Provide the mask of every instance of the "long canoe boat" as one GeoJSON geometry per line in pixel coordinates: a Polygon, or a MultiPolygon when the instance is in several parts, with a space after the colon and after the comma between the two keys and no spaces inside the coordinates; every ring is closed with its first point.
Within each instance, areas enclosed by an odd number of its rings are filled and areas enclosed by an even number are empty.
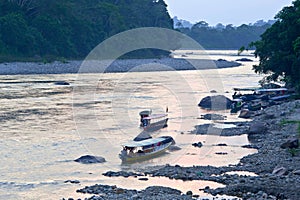
{"type": "Polygon", "coordinates": [[[174,141],[172,137],[168,136],[161,136],[161,137],[142,140],[143,141],[131,141],[122,145],[123,148],[119,156],[123,163],[124,162],[132,162],[147,159],[152,158],[162,153],[167,150],[170,145],[174,144],[174,141]]]}
{"type": "Polygon", "coordinates": [[[144,130],[149,131],[156,131],[162,128],[163,128],[167,127],[168,117],[167,118],[168,114],[167,113],[163,114],[152,114],[151,111],[149,111],[145,110],[145,111],[140,112],[140,126],[144,128],[144,130]]]}

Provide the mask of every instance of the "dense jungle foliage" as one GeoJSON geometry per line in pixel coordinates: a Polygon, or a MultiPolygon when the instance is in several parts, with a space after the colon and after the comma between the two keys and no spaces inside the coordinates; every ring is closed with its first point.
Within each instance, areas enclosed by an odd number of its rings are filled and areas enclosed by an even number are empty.
{"type": "MultiPolygon", "coordinates": [[[[117,33],[127,30],[140,27],[156,27],[173,28],[173,22],[169,15],[163,0],[61,0],[57,1],[49,0],[0,0],[0,59],[8,59],[10,56],[12,60],[19,58],[67,58],[84,58],[94,47],[107,38],[117,33]]],[[[156,51],[147,51],[148,55],[156,51]]]]}

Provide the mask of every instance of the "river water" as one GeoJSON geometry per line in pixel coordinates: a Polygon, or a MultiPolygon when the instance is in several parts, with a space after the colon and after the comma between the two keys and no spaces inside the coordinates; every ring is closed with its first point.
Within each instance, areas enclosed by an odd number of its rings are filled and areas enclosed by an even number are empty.
{"type": "MultiPolygon", "coordinates": [[[[210,122],[198,118],[202,115],[210,112],[199,108],[197,105],[204,96],[211,95],[210,91],[214,90],[226,96],[231,97],[233,87],[256,87],[261,77],[255,74],[251,69],[256,62],[244,62],[242,66],[234,68],[186,71],[142,72],[93,74],[28,75],[0,76],[0,102],[1,106],[0,115],[1,128],[0,147],[1,156],[0,167],[0,199],[60,199],[64,197],[86,197],[86,195],[76,194],[76,189],[96,183],[111,184],[126,188],[142,189],[151,185],[158,185],[174,187],[183,191],[191,190],[205,197],[198,189],[208,185],[212,188],[222,186],[216,183],[201,181],[184,182],[171,180],[164,178],[151,178],[145,182],[132,178],[108,178],[101,175],[108,170],[119,171],[168,164],[186,166],[201,165],[224,166],[238,163],[240,158],[256,151],[240,147],[249,143],[245,135],[233,137],[221,137],[217,134],[201,136],[190,134],[196,125],[210,122]],[[152,113],[163,113],[168,106],[168,114],[169,118],[168,127],[153,134],[153,136],[168,135],[172,136],[181,150],[167,153],[154,159],[129,165],[122,165],[118,155],[121,148],[121,144],[133,138],[140,132],[138,113],[145,109],[152,109],[152,113]],[[85,165],[74,162],[73,160],[87,154],[102,156],[108,161],[102,164],[85,165]],[[200,141],[205,145],[201,148],[194,148],[191,143],[200,141]],[[63,86],[53,84],[57,81],[65,81],[71,84],[63,86]],[[68,180],[79,180],[80,184],[64,183],[68,180]],[[226,152],[228,155],[217,155],[216,152],[226,152]],[[215,146],[220,143],[226,143],[228,146],[215,146]]],[[[237,60],[236,51],[208,51],[211,58],[216,59],[237,60]]],[[[175,57],[201,58],[201,52],[177,51],[175,57]]],[[[216,113],[228,116],[226,122],[241,120],[235,115],[230,115],[229,111],[220,111],[216,113]]],[[[256,60],[251,54],[247,53],[242,56],[256,60]]]]}

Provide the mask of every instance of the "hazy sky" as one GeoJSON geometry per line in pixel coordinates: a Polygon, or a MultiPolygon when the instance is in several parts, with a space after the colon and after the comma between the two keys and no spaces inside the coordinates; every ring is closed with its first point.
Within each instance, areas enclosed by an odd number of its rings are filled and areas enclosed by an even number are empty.
{"type": "Polygon", "coordinates": [[[230,24],[237,25],[253,23],[261,19],[268,20],[273,18],[283,7],[287,6],[292,5],[293,0],[164,0],[168,6],[169,13],[172,17],[176,16],[180,19],[187,20],[194,23],[201,21],[205,21],[212,25],[216,25],[217,23],[221,23],[225,25],[230,24]]]}

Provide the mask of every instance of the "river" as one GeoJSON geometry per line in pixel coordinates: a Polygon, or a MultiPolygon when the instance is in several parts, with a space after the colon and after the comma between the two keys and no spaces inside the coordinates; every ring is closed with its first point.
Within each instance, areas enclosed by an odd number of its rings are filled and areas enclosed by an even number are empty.
{"type": "MultiPolygon", "coordinates": [[[[257,61],[252,54],[246,53],[240,57],[252,58],[255,62],[243,62],[243,66],[232,68],[184,71],[143,72],[90,74],[29,75],[0,75],[0,117],[1,127],[0,150],[2,158],[0,162],[0,199],[60,199],[64,197],[86,197],[86,195],[76,194],[75,190],[94,183],[113,184],[127,188],[141,189],[155,184],[177,188],[183,191],[192,190],[197,193],[198,189],[206,186],[217,187],[221,184],[201,182],[183,182],[160,178],[141,183],[137,179],[115,178],[105,178],[102,173],[109,170],[129,170],[144,167],[168,164],[186,166],[201,165],[224,166],[238,163],[240,158],[256,151],[240,147],[249,143],[245,135],[232,137],[221,137],[217,135],[208,135],[203,136],[190,134],[195,125],[209,123],[199,117],[209,112],[196,106],[203,97],[211,95],[210,91],[214,90],[223,95],[231,97],[233,87],[256,87],[261,77],[252,71],[252,67],[257,61]],[[139,111],[151,108],[153,113],[161,113],[165,111],[167,106],[169,119],[168,127],[157,132],[152,136],[168,135],[172,136],[181,150],[167,153],[157,158],[130,165],[122,165],[118,155],[122,143],[134,138],[141,130],[139,126],[139,111]],[[107,162],[100,164],[83,165],[72,161],[85,154],[103,156],[107,162]],[[205,145],[201,148],[194,148],[191,143],[200,141],[205,145]],[[54,85],[55,81],[66,81],[71,85],[54,85]],[[79,180],[80,184],[64,183],[68,180],[79,180]],[[216,152],[227,152],[227,155],[217,155],[216,152]],[[220,143],[226,143],[228,146],[215,146],[220,143]]],[[[237,60],[236,51],[208,51],[210,58],[215,59],[237,60]]],[[[201,52],[183,51],[177,51],[175,57],[182,57],[201,58],[201,52]]],[[[240,120],[236,115],[232,115],[227,111],[220,111],[216,113],[227,116],[227,122],[240,120]]]]}

